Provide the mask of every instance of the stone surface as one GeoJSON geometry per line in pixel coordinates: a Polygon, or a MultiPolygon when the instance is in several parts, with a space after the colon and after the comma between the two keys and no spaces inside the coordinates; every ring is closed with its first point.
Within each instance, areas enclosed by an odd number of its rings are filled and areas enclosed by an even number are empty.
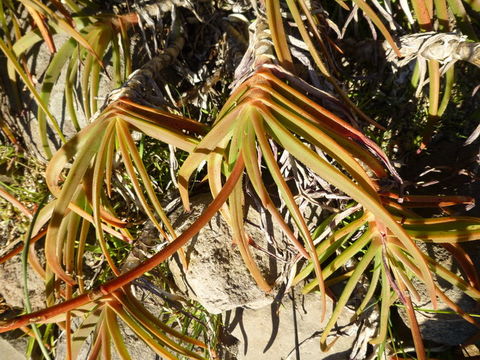
{"type": "Polygon", "coordinates": [[[480,358],[480,351],[479,344],[475,345],[469,345],[462,348],[462,355],[463,355],[465,359],[472,359],[472,360],[480,358]]]}
{"type": "MultiPolygon", "coordinates": [[[[328,301],[326,317],[324,322],[320,324],[321,311],[320,296],[315,294],[308,294],[304,296],[298,293],[293,296],[290,291],[283,299],[280,305],[275,302],[270,306],[259,309],[239,309],[226,314],[225,321],[225,326],[229,332],[239,340],[237,360],[268,360],[272,359],[281,360],[292,360],[296,359],[309,360],[344,360],[348,359],[357,336],[358,328],[357,324],[349,325],[353,312],[346,307],[343,311],[336,328],[338,334],[342,334],[327,353],[320,350],[319,340],[322,333],[322,329],[332,314],[332,301],[328,301]]],[[[329,342],[333,340],[329,336],[329,342]]]]}
{"type": "MultiPolygon", "coordinates": [[[[444,345],[459,345],[478,332],[477,328],[463,319],[459,315],[417,311],[416,313],[422,336],[424,340],[429,340],[444,345]]],[[[458,288],[454,286],[442,279],[437,277],[436,282],[440,289],[455,303],[468,313],[478,313],[477,303],[473,299],[466,295],[458,288]]],[[[439,263],[458,276],[462,276],[460,270],[449,252],[439,245],[419,243],[420,248],[439,263]]],[[[424,284],[416,279],[413,283],[420,296],[420,301],[416,301],[412,298],[414,306],[427,309],[434,309],[424,284]]],[[[438,298],[438,310],[443,311],[453,311],[443,302],[438,298]]],[[[403,309],[399,309],[399,314],[408,326],[408,319],[406,313],[403,309]]]]}
{"type": "MultiPolygon", "coordinates": [[[[19,308],[24,308],[24,302],[22,266],[20,255],[17,255],[8,261],[0,265],[0,294],[9,306],[19,308]]],[[[34,311],[45,307],[45,297],[44,292],[45,288],[43,280],[28,264],[28,286],[31,304],[34,311]]]]}
{"type": "MultiPolygon", "coordinates": [[[[46,157],[41,142],[38,126],[37,113],[38,109],[37,104],[27,91],[24,95],[26,98],[23,103],[27,104],[27,111],[22,112],[21,116],[16,116],[11,119],[7,119],[7,123],[13,121],[14,123],[10,124],[24,141],[27,150],[42,161],[46,161],[46,157]]],[[[69,113],[66,107],[64,92],[65,86],[65,76],[68,62],[64,67],[57,81],[53,87],[49,103],[49,110],[57,121],[66,139],[70,139],[76,132],[69,113]]],[[[33,51],[27,52],[27,60],[32,74],[39,83],[36,90],[40,91],[44,73],[51,61],[51,53],[44,42],[33,51]]],[[[102,100],[112,89],[113,82],[109,80],[106,76],[101,76],[98,95],[99,99],[99,105],[102,105],[102,100]]],[[[52,153],[61,146],[61,142],[49,120],[47,120],[49,141],[50,141],[52,153]]],[[[79,99],[75,99],[76,111],[77,116],[80,127],[83,128],[88,122],[82,109],[79,99]]],[[[53,36],[56,47],[60,49],[63,44],[69,37],[63,34],[58,34],[53,36]]],[[[112,72],[111,67],[107,67],[107,71],[112,72]]],[[[77,94],[81,89],[76,89],[77,94]]]]}
{"type": "Polygon", "coordinates": [[[16,349],[7,341],[1,338],[0,339],[0,351],[1,357],[2,359],[15,360],[24,360],[26,359],[25,355],[21,353],[16,349]]]}
{"type": "MultiPolygon", "coordinates": [[[[218,213],[184,248],[189,265],[187,271],[183,270],[177,257],[170,261],[169,265],[177,285],[184,294],[202,304],[209,312],[217,314],[221,312],[239,307],[259,308],[270,304],[273,300],[273,295],[264,293],[258,287],[243,261],[239,251],[232,242],[232,234],[229,226],[218,213]]],[[[269,284],[273,284],[280,278],[284,271],[282,263],[273,259],[269,254],[249,246],[250,250],[261,271],[269,284]]],[[[181,215],[177,214],[172,217],[178,216],[174,222],[174,226],[179,234],[193,223],[204,210],[211,200],[210,196],[204,195],[192,199],[192,212],[186,215],[180,210],[181,215]]],[[[260,227],[260,215],[254,208],[249,206],[246,225],[248,233],[256,245],[271,252],[276,252],[267,242],[266,236],[260,227]]],[[[282,242],[283,234],[277,229],[273,229],[273,237],[278,242],[282,242]]]]}

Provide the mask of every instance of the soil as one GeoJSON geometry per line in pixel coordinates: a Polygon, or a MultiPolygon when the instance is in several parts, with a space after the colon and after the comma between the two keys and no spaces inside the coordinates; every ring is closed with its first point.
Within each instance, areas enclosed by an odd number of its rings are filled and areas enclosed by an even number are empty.
{"type": "MultiPolygon", "coordinates": [[[[424,131],[426,124],[425,96],[419,98],[411,97],[414,92],[407,80],[408,68],[395,75],[386,63],[382,61],[382,52],[371,62],[371,52],[367,52],[367,61],[357,61],[361,54],[347,51],[344,59],[348,64],[339,75],[351,93],[354,101],[378,122],[390,130],[386,132],[359,124],[371,137],[384,146],[385,150],[395,163],[403,179],[405,193],[430,195],[453,194],[472,196],[479,202],[478,162],[480,139],[465,147],[464,142],[477,125],[480,112],[480,92],[473,92],[480,82],[480,70],[470,64],[459,64],[457,84],[451,102],[444,116],[438,123],[426,149],[418,151],[420,144],[418,136],[424,131]]],[[[181,5],[180,13],[184,20],[187,42],[174,66],[160,75],[165,79],[161,85],[173,93],[167,104],[171,110],[208,123],[212,121],[230,92],[229,85],[235,76],[234,72],[248,46],[248,24],[254,17],[249,1],[198,1],[172,1],[181,5]]],[[[0,246],[6,245],[16,241],[26,232],[26,219],[8,205],[0,220],[0,246]]],[[[265,328],[259,326],[247,335],[237,328],[236,336],[243,342],[237,345],[242,357],[260,359],[260,352],[265,359],[278,355],[276,348],[272,346],[269,355],[264,351],[269,343],[259,341],[258,348],[251,348],[265,328]],[[256,339],[250,343],[250,349],[246,344],[248,337],[256,339]]],[[[159,36],[158,42],[165,46],[167,39],[147,29],[147,42],[138,33],[132,41],[134,52],[134,66],[139,67],[148,60],[146,47],[150,44],[153,36],[159,36]]],[[[452,214],[480,216],[480,206],[457,206],[424,215],[452,214]]],[[[17,287],[13,296],[10,290],[0,290],[10,306],[23,307],[21,289],[17,287]]],[[[18,128],[18,120],[21,116],[24,123],[26,119],[21,111],[8,109],[7,122],[14,128],[18,128]]],[[[19,270],[0,270],[0,283],[12,284],[19,270]]],[[[260,312],[267,316],[271,309],[267,307],[257,312],[245,309],[245,314],[250,314],[254,329],[260,312]]],[[[32,191],[43,192],[42,187],[32,186],[32,177],[25,176],[25,182],[21,185],[32,191]]],[[[38,144],[28,143],[27,135],[22,146],[38,155],[39,151],[38,144]]],[[[303,333],[305,342],[317,337],[314,328],[308,328],[309,334],[303,333]]],[[[289,329],[277,332],[288,334],[286,339],[276,339],[276,344],[284,344],[291,340],[289,329]]],[[[300,357],[304,360],[319,359],[314,353],[307,352],[300,357]]],[[[106,5],[122,8],[124,1],[108,1],[106,5]]],[[[3,163],[0,167],[0,180],[9,175],[3,163]]],[[[292,350],[296,346],[290,346],[283,359],[293,358],[292,350]]],[[[0,96],[1,104],[8,104],[7,95],[4,91],[0,96]]],[[[353,36],[344,43],[350,42],[361,48],[357,40],[353,36]]],[[[338,352],[346,357],[347,346],[338,352]]],[[[295,297],[284,300],[290,306],[295,297]]],[[[17,258],[8,266],[18,266],[17,258]]],[[[230,331],[236,328],[230,324],[225,324],[230,331]]],[[[193,191],[197,191],[202,185],[197,184],[193,191]]],[[[0,207],[7,206],[0,198],[0,207]]],[[[170,18],[165,16],[164,21],[169,24],[170,18]]],[[[273,301],[273,296],[269,296],[267,303],[273,301]]],[[[42,307],[41,303],[35,303],[35,307],[42,307]]],[[[0,352],[4,346],[0,341],[0,352]]],[[[306,321],[311,319],[304,314],[306,321]]],[[[307,65],[303,71],[307,73],[307,65]]]]}

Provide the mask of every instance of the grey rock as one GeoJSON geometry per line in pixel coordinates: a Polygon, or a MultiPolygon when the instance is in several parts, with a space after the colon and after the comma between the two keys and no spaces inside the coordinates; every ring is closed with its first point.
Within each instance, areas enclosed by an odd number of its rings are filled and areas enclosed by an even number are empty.
{"type": "MultiPolygon", "coordinates": [[[[225,326],[228,331],[240,341],[237,359],[242,360],[252,359],[265,360],[275,359],[280,360],[291,360],[295,359],[310,360],[343,360],[348,359],[357,337],[358,325],[349,323],[353,312],[346,307],[339,319],[337,326],[332,333],[340,335],[330,349],[325,352],[321,351],[319,342],[323,327],[331,316],[333,304],[330,299],[327,303],[327,310],[324,323],[320,323],[321,313],[320,296],[316,294],[308,294],[304,296],[296,292],[285,295],[280,305],[276,302],[269,306],[257,310],[249,309],[238,309],[233,313],[226,313],[225,326]]],[[[329,338],[329,342],[333,340],[329,338]]]]}
{"type": "MultiPolygon", "coordinates": [[[[458,315],[441,313],[416,311],[416,316],[423,339],[433,341],[439,344],[452,346],[461,344],[479,331],[474,325],[469,323],[458,315]]],[[[476,301],[468,296],[459,289],[442,279],[438,277],[435,281],[437,285],[450,299],[468,313],[474,313],[478,312],[476,301]]],[[[420,248],[440,264],[458,276],[462,276],[461,272],[450,253],[440,245],[424,243],[418,243],[420,248]]],[[[418,280],[414,280],[413,283],[420,297],[418,302],[412,297],[413,306],[426,309],[434,309],[424,283],[418,280]]],[[[444,302],[437,298],[439,311],[443,311],[454,312],[444,302]]],[[[399,314],[408,326],[408,318],[404,309],[399,309],[399,314]]],[[[478,253],[476,257],[478,260],[478,253]]]]}
{"type": "MultiPolygon", "coordinates": [[[[23,139],[26,147],[28,151],[36,156],[40,161],[46,161],[46,156],[43,149],[39,132],[37,115],[38,107],[32,95],[28,91],[24,95],[24,104],[27,104],[27,110],[20,115],[6,120],[18,133],[18,137],[23,139]]],[[[49,103],[49,109],[53,116],[57,121],[62,132],[67,140],[77,133],[66,106],[64,93],[65,87],[65,79],[68,62],[63,68],[61,73],[57,81],[53,86],[49,103]]],[[[41,81],[37,87],[37,91],[41,90],[42,79],[47,68],[51,61],[52,56],[46,44],[43,43],[32,51],[27,53],[27,59],[31,74],[41,81]]],[[[48,135],[52,153],[62,145],[59,137],[48,119],[47,118],[48,135]]],[[[101,76],[99,88],[99,107],[102,103],[102,99],[113,89],[112,82],[105,76],[101,76]]],[[[79,100],[75,95],[75,105],[78,121],[81,129],[91,120],[86,118],[79,100]]],[[[63,34],[58,34],[53,36],[55,44],[58,50],[69,37],[63,34]]],[[[76,88],[76,93],[80,94],[80,89],[76,88]]],[[[107,71],[111,72],[110,67],[107,67],[107,71]]]]}
{"type": "Polygon", "coordinates": [[[24,360],[26,359],[25,355],[20,352],[7,341],[1,338],[0,339],[0,353],[3,359],[16,360],[24,360]]]}
{"type": "MultiPolygon", "coordinates": [[[[169,265],[177,285],[186,296],[199,302],[210,312],[216,314],[239,307],[260,308],[269,304],[273,301],[273,295],[266,293],[259,289],[244,262],[239,251],[232,242],[232,234],[229,226],[218,213],[184,248],[189,265],[185,272],[177,259],[170,260],[169,265]]],[[[289,263],[275,260],[267,253],[250,246],[250,250],[260,270],[269,284],[274,285],[278,283],[289,263]]],[[[269,245],[263,231],[260,227],[260,214],[253,207],[249,207],[246,224],[247,232],[258,247],[275,253],[278,249],[269,245]]],[[[188,214],[173,214],[175,228],[180,233],[193,223],[204,210],[211,200],[210,196],[206,195],[192,199],[192,211],[188,214]]],[[[273,228],[273,238],[278,242],[283,242],[283,235],[280,230],[273,228]]]]}
{"type": "MultiPolygon", "coordinates": [[[[5,263],[0,264],[0,294],[9,306],[19,308],[24,308],[24,297],[22,267],[20,255],[17,255],[5,263]]],[[[33,310],[37,310],[45,307],[45,286],[43,280],[28,264],[28,284],[29,296],[32,307],[33,310]]]]}

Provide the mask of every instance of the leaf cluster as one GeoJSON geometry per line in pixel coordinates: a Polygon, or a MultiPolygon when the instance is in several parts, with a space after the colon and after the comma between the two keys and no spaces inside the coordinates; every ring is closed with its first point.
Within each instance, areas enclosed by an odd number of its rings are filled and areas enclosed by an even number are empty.
{"type": "MultiPolygon", "coordinates": [[[[67,0],[66,5],[56,1],[19,0],[37,27],[23,33],[11,0],[2,4],[4,35],[0,47],[7,58],[7,71],[13,84],[19,76],[37,102],[39,124],[44,152],[50,158],[44,177],[52,199],[37,212],[25,244],[0,259],[4,262],[44,237],[45,266],[36,261],[36,268],[46,282],[47,308],[1,322],[0,333],[31,324],[57,323],[66,330],[67,358],[76,358],[86,338],[91,335],[91,358],[111,358],[111,342],[122,359],[131,358],[120,331],[119,319],[159,355],[169,359],[215,357],[215,351],[206,343],[186,334],[151,314],[132,293],[131,284],[178,252],[185,269],[189,266],[182,248],[219,210],[232,230],[233,240],[253,278],[262,290],[269,292],[275,287],[264,278],[249,249],[251,240],[245,225],[246,189],[250,187],[261,205],[283,232],[296,252],[308,264],[295,275],[294,284],[305,280],[304,293],[319,287],[324,311],[330,284],[346,280],[345,286],[319,340],[322,350],[328,349],[327,338],[361,278],[370,280],[368,290],[355,312],[358,317],[376,296],[380,302],[380,325],[372,345],[386,342],[390,308],[398,299],[407,309],[418,358],[426,359],[412,300],[418,297],[413,281],[423,281],[434,306],[439,298],[467,321],[477,325],[476,320],[453,303],[435,284],[434,275],[443,278],[476,300],[480,299],[475,267],[458,243],[480,239],[480,219],[468,217],[422,217],[414,210],[422,207],[441,208],[473,202],[469,197],[404,195],[401,189],[402,181],[388,158],[377,144],[324,104],[341,104],[345,114],[381,128],[350,100],[335,75],[335,58],[329,49],[334,40],[321,31],[324,18],[303,0],[286,0],[286,8],[309,56],[335,93],[326,94],[299,77],[299,65],[288,41],[288,30],[279,1],[265,0],[252,26],[253,38],[243,68],[247,69],[236,81],[232,92],[210,126],[169,111],[165,104],[155,106],[141,97],[154,88],[155,77],[176,60],[185,42],[180,25],[172,20],[169,46],[132,74],[128,30],[139,21],[137,14],[72,16],[87,4],[67,0]],[[190,209],[190,180],[205,165],[206,177],[213,201],[193,224],[180,235],[174,230],[152,182],[133,132],[139,132],[165,145],[189,153],[177,174],[169,174],[177,181],[181,199],[186,212],[190,209]],[[279,156],[284,151],[297,163],[356,203],[347,223],[338,219],[346,214],[332,215],[320,224],[310,224],[297,204],[295,191],[283,174],[279,156]],[[142,210],[158,231],[163,248],[131,269],[122,269],[114,248],[128,248],[135,240],[129,230],[129,223],[117,215],[112,199],[115,192],[114,177],[119,170],[142,210]],[[66,72],[65,97],[72,121],[79,133],[66,140],[49,109],[51,92],[63,68],[66,72]],[[38,91],[22,59],[29,48],[42,41],[48,45],[53,54],[38,91]],[[439,243],[455,254],[467,275],[462,279],[422,252],[417,245],[419,241],[439,243]],[[111,273],[92,288],[85,281],[84,259],[88,246],[99,247],[111,273]],[[101,73],[106,74],[107,60],[112,62],[114,84],[121,87],[110,94],[103,106],[97,102],[101,73]],[[53,127],[64,144],[53,154],[47,137],[48,126],[53,127]],[[77,120],[78,109],[74,103],[75,95],[81,98],[81,108],[89,122],[83,128],[77,120]],[[55,32],[67,34],[69,38],[58,50],[52,36],[55,32]],[[352,270],[342,274],[345,265],[352,257],[358,261],[352,270]],[[274,195],[279,195],[286,211],[279,211],[274,195]],[[73,317],[82,318],[80,325],[74,326],[73,317]],[[10,25],[16,30],[14,38],[10,38],[10,25]],[[392,190],[384,188],[387,182],[393,183],[392,190]]],[[[440,116],[449,100],[453,70],[448,70],[443,99],[439,106],[440,70],[438,62],[428,61],[430,85],[429,111],[432,121],[440,116]]],[[[437,19],[446,31],[446,2],[414,0],[412,4],[419,28],[431,31],[437,19]]],[[[378,13],[364,0],[354,0],[354,4],[381,32],[398,56],[401,51],[378,13]]],[[[457,1],[448,3],[467,31],[472,26],[457,1]]],[[[342,9],[351,10],[345,2],[337,0],[342,9]]],[[[175,6],[171,17],[178,19],[175,6]]],[[[49,349],[42,348],[46,358],[49,349]]]]}

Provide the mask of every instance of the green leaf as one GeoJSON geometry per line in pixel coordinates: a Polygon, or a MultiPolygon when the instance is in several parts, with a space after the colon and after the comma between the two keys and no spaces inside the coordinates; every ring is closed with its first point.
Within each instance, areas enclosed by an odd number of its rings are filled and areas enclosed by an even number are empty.
{"type": "MultiPolygon", "coordinates": [[[[97,127],[94,127],[95,132],[86,133],[84,146],[80,149],[75,160],[72,165],[61,191],[58,197],[48,229],[45,245],[45,256],[47,261],[47,265],[61,278],[69,284],[74,285],[75,281],[62,269],[61,262],[57,255],[57,247],[60,246],[63,239],[58,237],[60,227],[61,227],[65,213],[80,184],[85,173],[90,166],[91,160],[97,151],[108,123],[104,121],[99,123],[97,127]]],[[[72,140],[68,143],[72,144],[72,140]]]]}
{"type": "Polygon", "coordinates": [[[328,322],[325,326],[320,339],[320,346],[324,352],[329,347],[326,343],[328,335],[335,324],[342,311],[344,311],[345,306],[348,300],[355,289],[361,277],[366,269],[381,247],[376,244],[372,244],[367,251],[360,261],[356,266],[354,271],[352,275],[345,286],[340,297],[337,302],[334,310],[328,322]]]}
{"type": "Polygon", "coordinates": [[[93,309],[95,310],[90,311],[80,325],[73,334],[72,339],[72,359],[77,359],[80,352],[81,348],[90,335],[96,328],[100,318],[100,311],[97,309],[93,309]]]}
{"type": "MultiPolygon", "coordinates": [[[[52,124],[58,135],[63,142],[67,142],[56,120],[50,112],[47,105],[43,101],[41,97],[37,91],[34,85],[24,71],[22,67],[19,63],[16,56],[8,46],[0,38],[0,48],[9,60],[13,65],[16,71],[27,86],[30,91],[34,97],[38,105],[45,113],[50,120],[52,124]]],[[[40,133],[44,150],[47,157],[51,157],[51,153],[48,142],[48,138],[45,129],[40,128],[40,133]]]]}
{"type": "MultiPolygon", "coordinates": [[[[276,120],[272,118],[268,123],[271,130],[278,140],[281,145],[295,157],[301,160],[304,164],[312,169],[318,175],[350,196],[356,201],[361,204],[375,216],[376,222],[384,225],[402,242],[418,263],[422,273],[422,280],[425,282],[434,306],[436,306],[436,298],[434,292],[434,286],[432,277],[419,249],[405,231],[379,202],[375,195],[373,195],[366,189],[359,186],[352,181],[345,175],[333,167],[317,154],[294,137],[276,120]]],[[[383,237],[388,234],[382,234],[383,237]]]]}
{"type": "Polygon", "coordinates": [[[107,324],[109,332],[114,344],[118,354],[122,360],[130,360],[132,359],[125,344],[123,340],[123,336],[120,331],[117,321],[115,313],[107,306],[104,311],[105,311],[105,320],[107,324]]]}
{"type": "MultiPolygon", "coordinates": [[[[76,45],[74,41],[70,39],[70,41],[65,42],[52,59],[47,69],[46,69],[40,92],[40,97],[45,105],[49,107],[49,103],[52,90],[60,75],[63,67],[70,58],[76,45]]],[[[41,107],[39,107],[37,115],[38,120],[40,129],[42,129],[42,132],[46,132],[46,114],[41,107]]]]}

